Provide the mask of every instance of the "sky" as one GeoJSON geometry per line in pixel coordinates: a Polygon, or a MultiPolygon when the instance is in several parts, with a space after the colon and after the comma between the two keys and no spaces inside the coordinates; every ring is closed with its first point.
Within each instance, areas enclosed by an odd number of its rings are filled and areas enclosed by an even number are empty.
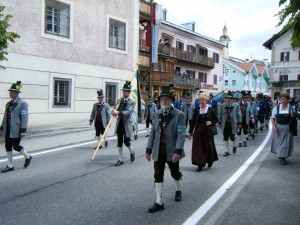
{"type": "Polygon", "coordinates": [[[222,30],[226,20],[226,25],[228,30],[227,35],[230,37],[231,41],[229,45],[229,55],[241,59],[259,59],[257,60],[267,59],[270,63],[271,57],[271,51],[266,49],[261,45],[275,34],[279,32],[282,27],[275,27],[279,21],[275,14],[277,14],[280,9],[278,4],[280,0],[195,0],[186,0],[182,1],[176,0],[156,0],[157,3],[161,5],[163,9],[167,9],[167,21],[174,23],[178,25],[189,22],[196,22],[196,32],[214,39],[218,40],[223,33],[222,30]]]}

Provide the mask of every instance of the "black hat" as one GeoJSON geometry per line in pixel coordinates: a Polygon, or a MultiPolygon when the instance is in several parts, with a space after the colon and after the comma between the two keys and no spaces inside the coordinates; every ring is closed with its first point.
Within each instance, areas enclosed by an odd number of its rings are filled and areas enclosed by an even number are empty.
{"type": "Polygon", "coordinates": [[[227,94],[226,92],[224,97],[227,98],[233,98],[233,92],[232,91],[228,91],[227,94]]]}
{"type": "Polygon", "coordinates": [[[21,89],[23,85],[22,86],[21,81],[17,81],[16,83],[12,84],[11,88],[9,89],[8,90],[8,91],[12,91],[16,92],[21,93],[20,89],[21,89]]]}
{"type": "Polygon", "coordinates": [[[99,90],[97,91],[98,97],[99,98],[105,97],[104,96],[103,90],[99,90]]]}
{"type": "Polygon", "coordinates": [[[174,101],[175,101],[174,93],[175,93],[174,89],[174,85],[172,84],[168,85],[170,86],[164,87],[163,88],[163,89],[160,94],[160,96],[158,96],[158,100],[160,101],[160,97],[166,96],[171,98],[173,102],[174,101]]]}
{"type": "Polygon", "coordinates": [[[210,93],[209,96],[211,96],[213,98],[214,97],[212,93],[210,93]]]}
{"type": "Polygon", "coordinates": [[[247,91],[247,97],[251,98],[252,97],[251,92],[252,91],[247,91]]]}
{"type": "Polygon", "coordinates": [[[241,90],[242,97],[248,97],[248,93],[247,92],[243,90],[242,92],[241,90]]]}
{"type": "Polygon", "coordinates": [[[122,90],[125,91],[131,91],[131,86],[132,88],[131,83],[131,81],[126,81],[124,85],[122,90]]]}
{"type": "Polygon", "coordinates": [[[148,100],[152,100],[153,99],[151,95],[149,93],[147,96],[148,100]]]}
{"type": "Polygon", "coordinates": [[[202,93],[204,92],[200,90],[198,92],[198,96],[202,93]]]}
{"type": "Polygon", "coordinates": [[[190,93],[187,93],[186,96],[187,99],[191,99],[192,97],[190,93]]]}

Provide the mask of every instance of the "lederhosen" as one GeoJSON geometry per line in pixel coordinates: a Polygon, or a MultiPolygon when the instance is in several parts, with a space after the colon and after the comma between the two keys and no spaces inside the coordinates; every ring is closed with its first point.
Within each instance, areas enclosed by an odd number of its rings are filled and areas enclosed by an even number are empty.
{"type": "Polygon", "coordinates": [[[226,111],[226,120],[223,134],[224,138],[224,141],[228,141],[229,137],[231,141],[235,141],[235,136],[232,131],[231,117],[231,113],[233,109],[233,106],[231,105],[226,105],[225,109],[226,111]]]}
{"type": "Polygon", "coordinates": [[[100,103],[98,103],[97,106],[97,111],[96,120],[94,124],[95,124],[96,136],[99,137],[101,133],[103,136],[103,134],[105,130],[102,119],[102,113],[104,112],[102,112],[104,104],[104,102],[100,103]]]}
{"type": "Polygon", "coordinates": [[[7,116],[7,125],[6,129],[5,144],[6,151],[12,151],[13,148],[15,150],[19,152],[24,148],[20,145],[21,139],[22,138],[10,138],[10,133],[11,119],[11,115],[13,111],[18,104],[18,103],[19,98],[17,101],[11,101],[8,106],[6,110],[7,116]]]}
{"type": "Polygon", "coordinates": [[[240,105],[242,118],[242,128],[240,129],[238,129],[237,135],[241,135],[242,129],[243,129],[244,136],[245,135],[249,134],[248,133],[248,127],[246,119],[247,117],[246,118],[247,108],[247,103],[243,104],[241,101],[240,105]]]}
{"type": "Polygon", "coordinates": [[[171,172],[171,176],[176,180],[177,180],[181,179],[182,175],[180,171],[179,170],[179,162],[175,163],[171,161],[167,161],[166,139],[166,133],[165,135],[166,128],[172,119],[172,114],[169,113],[172,109],[164,115],[163,116],[164,113],[160,114],[159,117],[159,121],[161,129],[160,142],[158,160],[154,162],[154,173],[155,183],[159,183],[163,182],[164,178],[165,163],[167,162],[168,165],[171,172]]]}
{"type": "Polygon", "coordinates": [[[147,106],[148,114],[146,120],[146,128],[149,128],[149,124],[153,125],[152,124],[152,120],[150,118],[150,112],[152,105],[152,103],[149,104],[148,102],[147,106]]]}
{"type": "MultiPolygon", "coordinates": [[[[125,126],[123,117],[122,115],[118,124],[117,131],[118,144],[117,147],[123,147],[123,141],[125,145],[125,146],[129,147],[130,145],[130,137],[127,138],[126,135],[125,126]]],[[[125,111],[128,103],[126,103],[128,102],[124,99],[118,108],[118,111],[125,111]]]]}

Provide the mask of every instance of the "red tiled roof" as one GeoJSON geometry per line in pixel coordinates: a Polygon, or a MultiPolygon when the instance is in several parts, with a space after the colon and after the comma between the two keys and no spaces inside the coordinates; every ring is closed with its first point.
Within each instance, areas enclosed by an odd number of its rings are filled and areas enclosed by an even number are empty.
{"type": "Polygon", "coordinates": [[[257,66],[258,74],[261,75],[262,75],[266,67],[265,66],[255,65],[257,66]]]}

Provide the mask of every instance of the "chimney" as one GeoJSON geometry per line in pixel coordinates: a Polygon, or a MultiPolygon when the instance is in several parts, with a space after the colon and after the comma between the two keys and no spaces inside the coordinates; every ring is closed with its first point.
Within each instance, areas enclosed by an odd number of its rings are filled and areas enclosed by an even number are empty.
{"type": "Polygon", "coordinates": [[[195,32],[195,22],[191,22],[187,23],[181,24],[183,27],[193,32],[195,32]]]}
{"type": "Polygon", "coordinates": [[[268,59],[263,59],[263,63],[267,66],[268,66],[268,59]]]}

